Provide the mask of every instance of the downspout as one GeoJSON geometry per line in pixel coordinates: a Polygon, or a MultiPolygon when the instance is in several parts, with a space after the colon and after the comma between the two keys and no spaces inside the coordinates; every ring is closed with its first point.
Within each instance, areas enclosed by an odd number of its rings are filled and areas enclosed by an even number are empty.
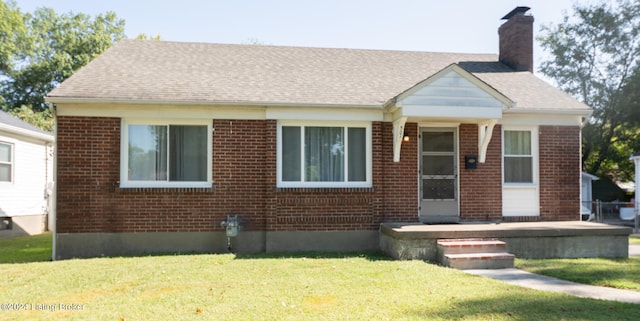
{"type": "MultiPolygon", "coordinates": [[[[51,207],[49,215],[51,215],[51,220],[52,224],[50,226],[52,234],[52,261],[55,261],[57,256],[57,150],[55,147],[53,150],[53,161],[52,178],[53,184],[51,196],[51,207]]],[[[58,124],[56,110],[54,103],[47,103],[54,119],[54,144],[58,142],[57,136],[58,130],[57,131],[58,124]]]]}

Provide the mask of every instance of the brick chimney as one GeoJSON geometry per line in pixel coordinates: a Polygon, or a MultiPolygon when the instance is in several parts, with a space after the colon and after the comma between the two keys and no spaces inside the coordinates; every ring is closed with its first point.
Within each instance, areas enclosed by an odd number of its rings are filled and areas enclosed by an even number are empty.
{"type": "Polygon", "coordinates": [[[499,61],[518,71],[526,71],[533,72],[533,16],[524,14],[531,8],[527,7],[517,7],[502,18],[507,21],[500,26],[498,31],[499,35],[499,61]]]}

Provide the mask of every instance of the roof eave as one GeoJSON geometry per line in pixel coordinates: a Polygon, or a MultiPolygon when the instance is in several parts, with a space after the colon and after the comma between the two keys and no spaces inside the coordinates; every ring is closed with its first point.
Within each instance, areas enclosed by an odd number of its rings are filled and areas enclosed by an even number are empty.
{"type": "Polygon", "coordinates": [[[54,135],[37,132],[30,130],[6,124],[0,123],[0,130],[20,135],[38,139],[43,140],[49,142],[55,142],[54,135]]]}
{"type": "Polygon", "coordinates": [[[130,99],[123,99],[71,97],[52,97],[48,96],[44,98],[46,102],[56,104],[125,104],[140,105],[203,105],[226,106],[239,106],[262,107],[302,107],[325,108],[353,108],[376,109],[382,109],[385,105],[382,103],[376,105],[372,104],[345,104],[294,102],[272,102],[250,101],[221,101],[187,100],[166,100],[130,99]]]}
{"type": "Polygon", "coordinates": [[[547,109],[525,108],[514,108],[503,111],[506,115],[507,113],[516,114],[545,114],[566,115],[573,115],[587,117],[591,116],[594,110],[588,109],[547,109]]]}

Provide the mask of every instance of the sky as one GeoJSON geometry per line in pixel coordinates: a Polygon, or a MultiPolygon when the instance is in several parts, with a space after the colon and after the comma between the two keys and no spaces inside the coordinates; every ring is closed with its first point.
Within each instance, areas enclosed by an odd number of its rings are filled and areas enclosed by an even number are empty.
{"type": "MultiPolygon", "coordinates": [[[[540,35],[540,26],[559,23],[565,13],[571,13],[575,0],[547,0],[529,1],[495,0],[315,0],[163,0],[146,1],[124,0],[94,1],[80,0],[16,0],[17,6],[24,12],[31,12],[40,7],[49,7],[60,13],[72,12],[92,15],[112,11],[126,21],[125,34],[132,39],[142,33],[151,36],[160,35],[161,40],[171,41],[246,44],[255,42],[268,45],[422,51],[476,53],[498,53],[498,38],[497,31],[502,22],[501,18],[518,5],[531,7],[530,14],[534,16],[534,36],[540,35]]],[[[535,69],[547,55],[535,41],[534,47],[534,63],[535,69]]],[[[591,0],[576,0],[581,4],[587,3],[591,0]]]]}

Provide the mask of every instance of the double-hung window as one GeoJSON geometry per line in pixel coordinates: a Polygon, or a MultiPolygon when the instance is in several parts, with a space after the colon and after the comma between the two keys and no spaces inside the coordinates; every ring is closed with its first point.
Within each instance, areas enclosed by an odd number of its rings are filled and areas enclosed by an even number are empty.
{"type": "Polygon", "coordinates": [[[0,141],[0,182],[13,182],[13,144],[5,143],[0,141]]]}
{"type": "Polygon", "coordinates": [[[371,123],[359,123],[313,122],[307,123],[281,122],[278,127],[278,187],[371,187],[371,123]]]}
{"type": "Polygon", "coordinates": [[[534,183],[535,164],[534,159],[533,149],[534,141],[532,135],[532,131],[528,130],[505,130],[503,136],[504,176],[504,183],[534,183]]]}
{"type": "Polygon", "coordinates": [[[123,155],[121,163],[121,187],[211,187],[211,167],[212,153],[211,124],[202,122],[185,121],[181,122],[141,121],[123,121],[122,129],[121,155],[123,155]]]}

